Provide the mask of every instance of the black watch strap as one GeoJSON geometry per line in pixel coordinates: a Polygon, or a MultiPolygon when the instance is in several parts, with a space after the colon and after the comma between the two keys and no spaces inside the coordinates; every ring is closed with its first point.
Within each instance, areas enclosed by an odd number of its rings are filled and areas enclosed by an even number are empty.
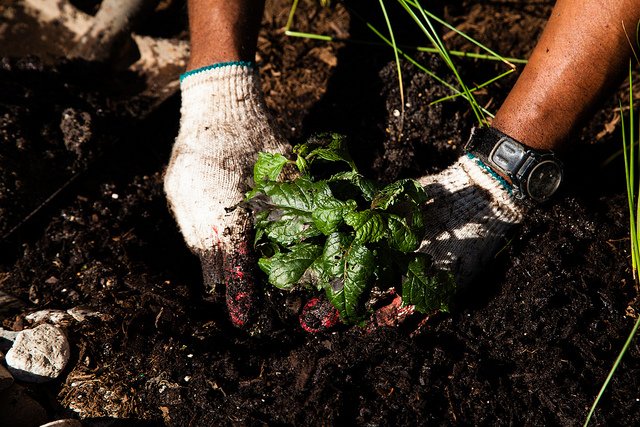
{"type": "Polygon", "coordinates": [[[524,199],[529,198],[538,202],[544,202],[555,193],[559,186],[562,179],[562,164],[551,151],[536,150],[526,146],[495,128],[487,127],[473,129],[470,138],[465,147],[465,151],[479,158],[482,162],[506,181],[517,198],[524,199]]]}

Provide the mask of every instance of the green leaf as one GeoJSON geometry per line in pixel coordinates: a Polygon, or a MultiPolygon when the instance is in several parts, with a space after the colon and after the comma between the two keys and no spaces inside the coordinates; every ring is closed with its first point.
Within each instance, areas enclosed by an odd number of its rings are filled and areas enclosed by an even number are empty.
{"type": "Polygon", "coordinates": [[[281,154],[273,153],[260,152],[256,163],[254,167],[254,181],[258,187],[260,182],[268,181],[276,181],[283,167],[288,163],[288,159],[281,154]]]}
{"type": "Polygon", "coordinates": [[[342,201],[337,199],[330,194],[324,193],[317,193],[316,198],[314,202],[315,206],[312,216],[316,228],[326,235],[330,234],[337,230],[340,225],[344,222],[344,216],[356,210],[358,204],[353,200],[342,201]]]}
{"type": "Polygon", "coordinates": [[[343,259],[344,255],[350,247],[353,241],[353,237],[346,233],[342,232],[336,232],[329,235],[326,240],[322,255],[318,261],[318,267],[320,270],[323,280],[328,283],[337,278],[343,279],[344,267],[343,259]]]}
{"type": "Polygon", "coordinates": [[[271,271],[271,266],[272,266],[271,262],[271,258],[263,257],[258,260],[258,265],[261,270],[266,274],[269,275],[271,271]]]}
{"type": "MultiPolygon", "coordinates": [[[[332,199],[332,195],[327,183],[322,181],[314,182],[305,178],[298,178],[291,182],[265,182],[260,194],[246,203],[261,215],[256,222],[256,234],[261,236],[265,234],[274,241],[282,245],[287,246],[304,241],[309,238],[322,234],[321,230],[316,227],[313,215],[317,210],[316,205],[317,201],[332,199]],[[264,217],[263,211],[269,211],[268,216],[264,217]]],[[[326,231],[331,224],[321,224],[322,230],[326,231]]],[[[347,210],[347,204],[341,208],[347,210]]]]}
{"type": "Polygon", "coordinates": [[[322,246],[306,243],[302,243],[292,247],[290,252],[281,252],[274,255],[268,262],[264,261],[260,265],[264,272],[268,272],[269,282],[273,285],[281,289],[289,289],[298,282],[308,268],[322,253],[322,246]]]}
{"type": "Polygon", "coordinates": [[[308,142],[295,146],[293,150],[298,157],[297,164],[300,171],[304,173],[308,170],[308,166],[318,159],[321,159],[332,162],[344,162],[349,165],[352,171],[357,171],[356,165],[348,152],[345,139],[343,135],[332,133],[322,133],[311,137],[308,142]]]}
{"type": "Polygon", "coordinates": [[[353,172],[357,170],[357,169],[355,164],[346,150],[338,150],[323,148],[317,148],[310,153],[308,158],[311,159],[315,158],[315,157],[334,162],[342,161],[348,164],[353,172]]]}
{"type": "Polygon", "coordinates": [[[360,195],[367,201],[372,201],[377,191],[377,186],[371,181],[365,178],[357,172],[350,171],[348,172],[341,172],[334,175],[328,179],[328,182],[334,183],[344,181],[350,184],[360,191],[360,195]]]}
{"type": "Polygon", "coordinates": [[[403,304],[413,304],[417,310],[424,313],[439,310],[448,312],[450,301],[455,292],[456,287],[454,279],[452,274],[434,268],[428,255],[420,253],[416,253],[413,259],[409,262],[406,277],[402,284],[402,296],[403,304]]]}
{"type": "Polygon", "coordinates": [[[380,213],[372,210],[366,210],[359,212],[352,212],[345,215],[345,222],[355,229],[355,240],[362,243],[373,242],[377,242],[386,236],[386,225],[384,220],[380,213]]]}
{"type": "Polygon", "coordinates": [[[338,310],[343,320],[347,322],[356,322],[360,317],[359,303],[360,299],[367,287],[368,282],[372,275],[375,265],[375,258],[373,254],[364,244],[354,241],[346,250],[340,262],[341,275],[333,277],[326,288],[326,293],[329,300],[338,310]]]}
{"type": "Polygon", "coordinates": [[[420,205],[427,201],[427,196],[421,185],[416,181],[412,179],[404,179],[391,183],[385,187],[376,194],[372,202],[371,206],[378,209],[385,210],[394,205],[400,201],[408,201],[414,203],[412,204],[420,205]]]}
{"type": "Polygon", "coordinates": [[[268,217],[268,211],[254,211],[255,236],[254,237],[254,248],[265,234],[265,227],[268,223],[267,219],[268,217]]]}
{"type": "Polygon", "coordinates": [[[298,156],[301,157],[306,157],[308,154],[313,148],[314,144],[311,142],[308,142],[304,143],[298,144],[294,146],[292,151],[298,156]]]}
{"type": "Polygon", "coordinates": [[[298,178],[291,182],[270,182],[265,184],[263,191],[269,197],[269,201],[272,206],[281,209],[285,208],[300,211],[304,213],[311,213],[313,209],[313,203],[315,194],[318,190],[318,185],[305,178],[298,178]]]}
{"type": "Polygon", "coordinates": [[[309,172],[309,166],[307,161],[305,157],[299,156],[296,159],[296,165],[298,169],[303,176],[308,176],[309,172]]]}
{"type": "Polygon", "coordinates": [[[315,227],[313,219],[310,214],[299,212],[289,212],[282,215],[279,220],[270,222],[264,227],[264,233],[272,240],[284,246],[288,246],[322,234],[320,230],[315,227]]]}
{"type": "Polygon", "coordinates": [[[408,253],[416,250],[419,246],[419,239],[408,224],[406,219],[397,215],[389,214],[387,223],[389,232],[389,246],[394,249],[396,249],[404,253],[408,253]]]}

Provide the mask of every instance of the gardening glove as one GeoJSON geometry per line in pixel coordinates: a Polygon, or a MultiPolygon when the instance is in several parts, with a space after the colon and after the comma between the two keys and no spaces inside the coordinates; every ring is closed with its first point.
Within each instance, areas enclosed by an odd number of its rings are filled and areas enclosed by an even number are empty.
{"type": "Polygon", "coordinates": [[[212,294],[220,283],[225,286],[226,301],[232,322],[238,327],[247,324],[256,296],[255,260],[250,247],[252,219],[246,210],[235,206],[243,199],[259,151],[287,154],[291,148],[276,131],[264,102],[258,74],[250,62],[233,62],[216,64],[189,72],[181,76],[182,101],[180,131],[174,145],[164,181],[164,186],[169,206],[190,249],[200,257],[205,288],[212,294]]]}
{"type": "Polygon", "coordinates": [[[424,208],[425,222],[428,228],[419,251],[432,255],[435,267],[453,272],[458,286],[467,285],[495,254],[506,232],[522,221],[526,209],[512,196],[510,186],[479,159],[468,153],[457,160],[454,164],[440,173],[423,177],[418,180],[425,189],[429,199],[424,208]]]}

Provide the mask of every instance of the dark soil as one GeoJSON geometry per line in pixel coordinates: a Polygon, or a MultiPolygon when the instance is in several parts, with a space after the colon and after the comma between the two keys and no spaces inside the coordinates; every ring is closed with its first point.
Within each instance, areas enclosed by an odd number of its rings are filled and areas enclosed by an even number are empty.
{"type": "MultiPolygon", "coordinates": [[[[627,204],[619,159],[602,168],[601,161],[620,147],[614,122],[617,96],[612,96],[581,135],[574,154],[566,158],[568,181],[552,204],[535,208],[481,277],[457,301],[451,314],[433,315],[422,328],[340,328],[327,334],[309,335],[300,328],[297,315],[308,295],[287,295],[265,288],[259,323],[249,332],[233,329],[221,303],[203,300],[197,259],[188,252],[168,212],[162,189],[162,175],[179,122],[179,98],[174,96],[151,114],[141,114],[143,107],[127,101],[126,88],[136,85],[135,76],[110,74],[95,64],[61,61],[52,66],[27,57],[3,59],[0,74],[0,234],[4,235],[0,263],[0,289],[22,300],[23,307],[0,313],[3,326],[17,330],[29,326],[23,315],[41,309],[87,308],[102,314],[67,326],[74,353],[70,368],[58,382],[28,388],[52,418],[81,417],[86,425],[430,425],[580,425],[634,322],[636,292],[629,268],[627,204]],[[55,193],[34,215],[28,215],[55,193]]],[[[347,133],[354,158],[372,176],[383,181],[441,170],[458,156],[474,118],[461,100],[429,106],[429,102],[448,93],[412,66],[403,66],[407,105],[403,117],[392,112],[400,109],[394,62],[388,49],[368,45],[293,39],[283,34],[290,1],[269,1],[259,44],[260,67],[269,104],[283,128],[295,142],[321,129],[347,133]]],[[[464,1],[432,9],[504,55],[525,56],[530,52],[550,10],[551,2],[464,1]]],[[[631,425],[640,416],[640,353],[633,343],[600,406],[593,425],[631,425]]],[[[303,1],[294,25],[301,30],[372,40],[366,29],[341,6],[323,11],[303,1]]],[[[499,64],[465,59],[462,64],[466,80],[477,83],[504,70],[499,64]]],[[[490,86],[478,99],[494,111],[515,81],[515,75],[490,86]]],[[[421,60],[438,72],[446,70],[439,60],[422,55],[421,60]]],[[[374,14],[367,1],[352,1],[352,8],[374,14]]],[[[453,47],[470,48],[456,38],[450,38],[453,47]]],[[[399,38],[416,37],[408,28],[399,38]]]]}

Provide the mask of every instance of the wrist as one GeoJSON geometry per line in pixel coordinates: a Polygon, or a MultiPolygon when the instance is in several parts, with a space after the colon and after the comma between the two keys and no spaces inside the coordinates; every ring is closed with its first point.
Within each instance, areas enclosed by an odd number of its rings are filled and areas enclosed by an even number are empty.
{"type": "Polygon", "coordinates": [[[240,121],[264,116],[266,109],[264,103],[259,76],[252,62],[244,61],[235,61],[214,64],[187,72],[181,76],[180,85],[182,97],[182,104],[181,113],[183,118],[188,117],[192,120],[209,122],[213,120],[232,121],[240,121]]]}
{"type": "Polygon", "coordinates": [[[251,61],[247,61],[235,60],[233,61],[228,61],[209,63],[205,65],[194,67],[189,66],[187,71],[180,75],[180,81],[181,83],[186,79],[190,77],[210,71],[218,69],[222,69],[228,67],[236,67],[254,69],[256,65],[251,61]]]}

